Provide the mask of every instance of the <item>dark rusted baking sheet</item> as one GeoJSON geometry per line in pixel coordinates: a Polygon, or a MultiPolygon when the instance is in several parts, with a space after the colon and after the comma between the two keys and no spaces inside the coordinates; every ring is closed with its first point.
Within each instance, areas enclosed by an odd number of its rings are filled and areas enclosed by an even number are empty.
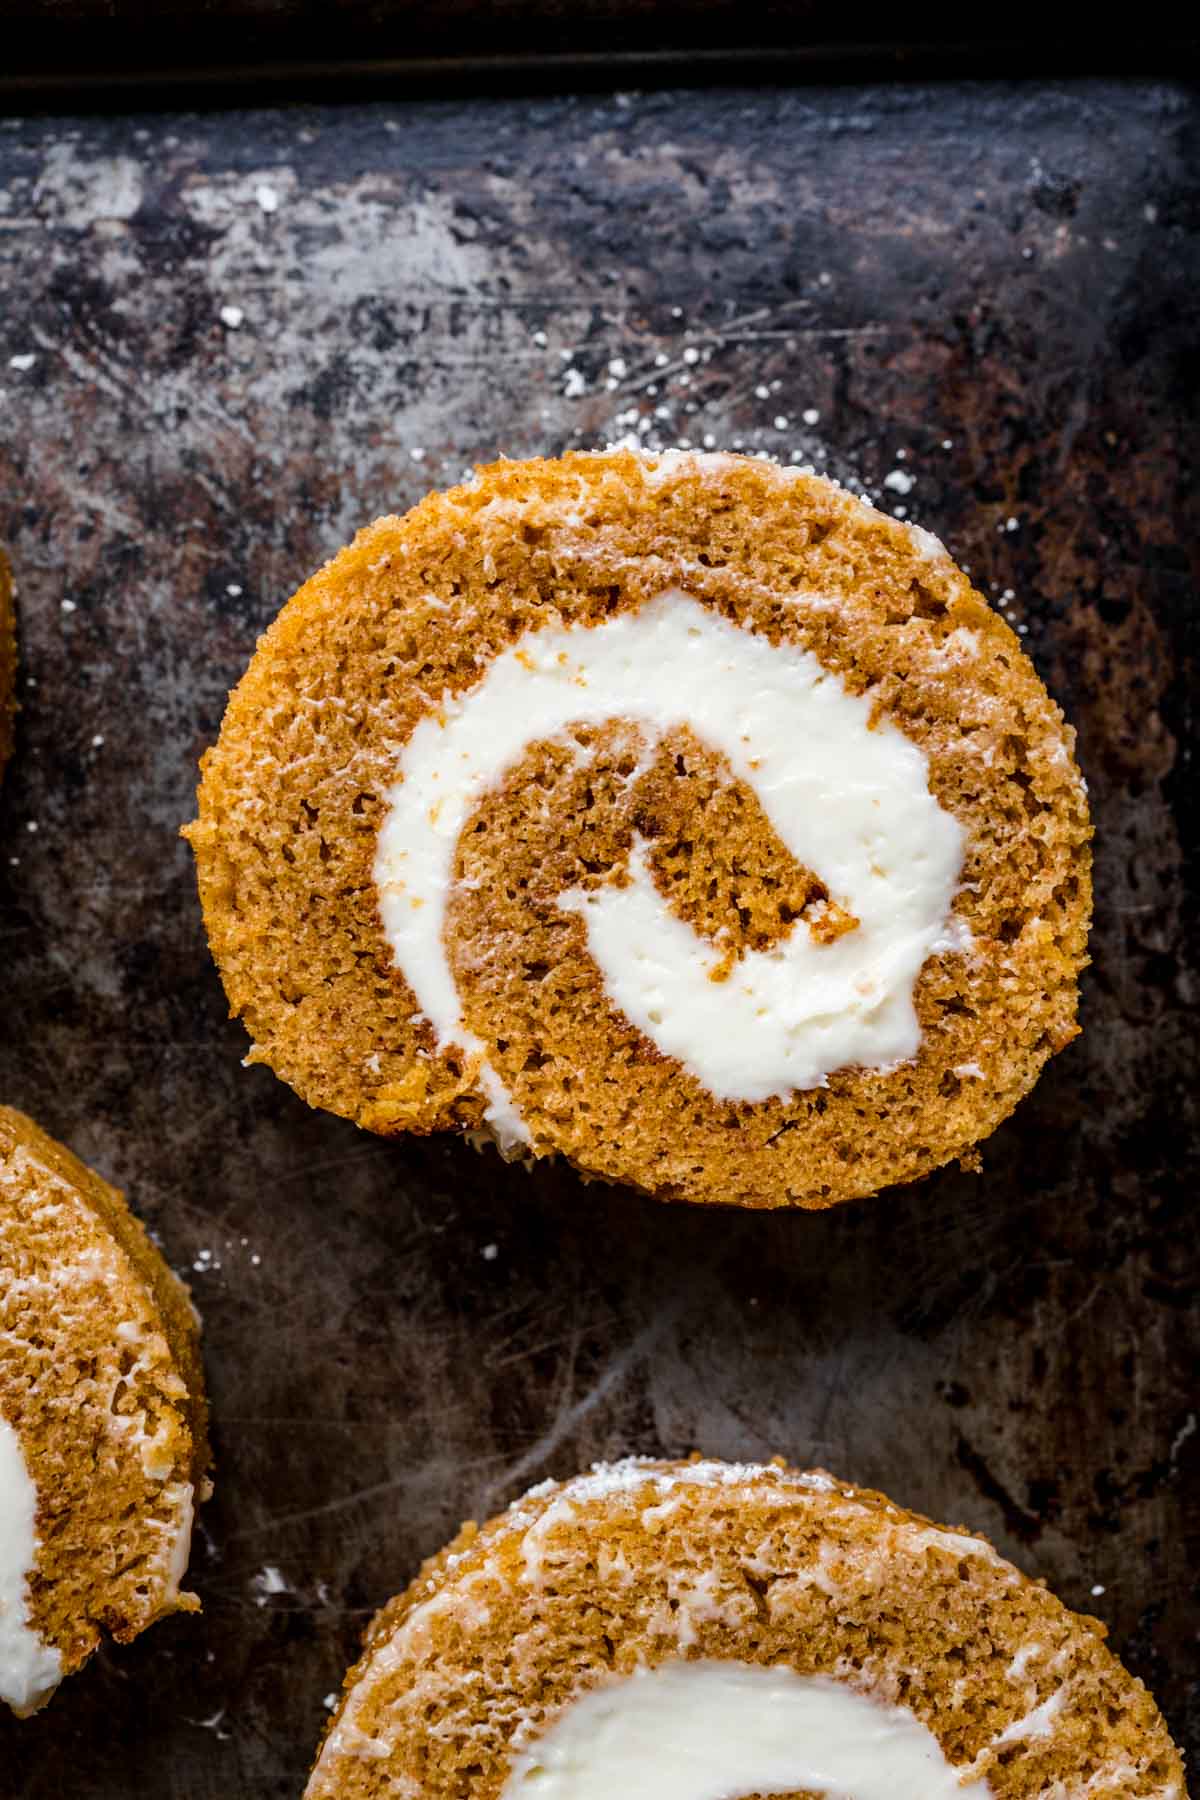
{"type": "Polygon", "coordinates": [[[31,1723],[0,1722],[0,1792],[27,1800],[297,1796],[331,1694],[369,1615],[466,1516],[498,1506],[536,1479],[631,1450],[815,1460],[936,1516],[982,1529],[1077,1608],[1096,1611],[1199,1755],[1195,1057],[1194,720],[1199,106],[1184,87],[1142,83],[618,94],[0,123],[0,529],[19,571],[24,684],[18,753],[0,793],[0,1097],[28,1109],[130,1192],[192,1284],[206,1323],[220,1483],[198,1533],[193,1577],[206,1607],[98,1660],[31,1723]],[[1083,1035],[986,1149],[983,1175],[952,1173],[831,1215],[759,1217],[667,1209],[545,1169],[531,1176],[453,1143],[385,1144],[305,1108],[245,1053],[206,953],[180,822],[190,816],[195,763],[262,628],[297,582],[366,520],[456,478],[472,459],[597,444],[628,432],[809,458],[938,530],[1010,616],[1075,723],[1096,807],[1098,913],[1083,1035]]]}

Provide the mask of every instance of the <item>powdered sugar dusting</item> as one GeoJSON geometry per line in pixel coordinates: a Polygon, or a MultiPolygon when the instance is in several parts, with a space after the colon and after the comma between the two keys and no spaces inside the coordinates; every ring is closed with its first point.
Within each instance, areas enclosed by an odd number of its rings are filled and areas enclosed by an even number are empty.
{"type": "MultiPolygon", "coordinates": [[[[705,1459],[665,1468],[653,1458],[632,1456],[612,1463],[593,1463],[589,1472],[562,1484],[562,1496],[579,1504],[635,1493],[649,1484],[662,1496],[681,1486],[737,1487],[767,1480],[793,1488],[826,1493],[837,1490],[835,1479],[821,1471],[797,1472],[776,1464],[736,1463],[705,1459]]],[[[557,1484],[551,1482],[530,1490],[522,1499],[535,1499],[555,1490],[557,1484]]]]}
{"type": "MultiPolygon", "coordinates": [[[[889,1563],[934,1555],[977,1560],[988,1568],[990,1580],[1018,1583],[1023,1578],[982,1539],[903,1515],[876,1495],[862,1496],[822,1470],[799,1471],[776,1463],[733,1463],[706,1457],[685,1464],[633,1456],[593,1466],[565,1483],[541,1481],[431,1577],[429,1597],[411,1610],[368,1660],[331,1735],[310,1785],[310,1800],[339,1793],[337,1757],[378,1759],[390,1753],[441,1679],[436,1620],[450,1619],[457,1630],[470,1630],[489,1617],[488,1596],[512,1581],[511,1562],[498,1551],[517,1540],[522,1585],[539,1587],[580,1556],[578,1533],[587,1532],[586,1567],[593,1570],[618,1621],[632,1574],[624,1540],[580,1516],[586,1507],[613,1507],[652,1538],[686,1505],[688,1490],[727,1494],[735,1505],[811,1504],[820,1528],[815,1557],[797,1561],[781,1548],[773,1521],[759,1550],[741,1557],[741,1567],[770,1579],[766,1605],[785,1619],[796,1588],[821,1589],[836,1614],[849,1588],[880,1580],[889,1563]],[[407,1704],[393,1703],[364,1731],[363,1710],[380,1686],[402,1672],[407,1704]]],[[[651,1656],[653,1667],[690,1667],[711,1651],[713,1627],[735,1635],[752,1622],[759,1603],[704,1550],[703,1536],[677,1556],[655,1551],[662,1591],[639,1617],[641,1630],[665,1647],[651,1656]]],[[[1015,1653],[1006,1672],[1018,1695],[1018,1717],[994,1730],[970,1765],[954,1771],[960,1783],[988,1791],[987,1779],[1000,1764],[1001,1753],[1036,1756],[1071,1706],[1072,1687],[1065,1644],[1053,1655],[1032,1639],[1015,1653]],[[1036,1657],[1037,1677],[1026,1671],[1036,1657]]],[[[837,1659],[827,1676],[888,1706],[903,1700],[897,1669],[883,1651],[837,1659]]],[[[519,1757],[542,1737],[546,1722],[537,1707],[512,1706],[506,1698],[501,1709],[510,1755],[519,1757]]],[[[1111,1758],[1078,1793],[1120,1792],[1111,1758]]],[[[939,1578],[932,1567],[901,1563],[891,1579],[905,1582],[939,1578]]],[[[529,1630],[535,1637],[549,1628],[540,1613],[529,1630]]]]}

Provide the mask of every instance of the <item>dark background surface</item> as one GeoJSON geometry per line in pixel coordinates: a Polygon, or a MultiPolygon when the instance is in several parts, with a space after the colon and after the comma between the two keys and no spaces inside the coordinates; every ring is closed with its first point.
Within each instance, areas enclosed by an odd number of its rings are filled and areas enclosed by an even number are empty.
{"type": "Polygon", "coordinates": [[[0,526],[20,578],[23,704],[17,754],[0,794],[0,1089],[131,1193],[203,1310],[219,1463],[217,1496],[200,1518],[192,1574],[206,1608],[97,1659],[31,1723],[0,1722],[0,1792],[33,1800],[293,1796],[366,1618],[459,1523],[594,1458],[657,1450],[816,1461],[941,1519],[981,1529],[1073,1606],[1100,1614],[1194,1756],[1200,1753],[1195,1095],[1196,922],[1184,854],[1194,843],[1196,428],[1200,106],[1181,86],[1088,83],[647,93],[0,123],[0,526]],[[180,822],[191,815],[195,763],[262,628],[296,584],[363,522],[456,478],[472,459],[598,444],[627,432],[810,459],[932,526],[1011,617],[1078,728],[1098,826],[1096,926],[1082,1036],[986,1147],[982,1176],[954,1172],[821,1217],[671,1210],[543,1168],[532,1176],[449,1142],[386,1144],[310,1111],[244,1055],[205,948],[180,822]]]}
{"type": "Polygon", "coordinates": [[[426,94],[433,83],[494,93],[499,85],[522,89],[637,81],[658,86],[669,80],[713,81],[751,72],[778,80],[781,70],[860,80],[870,74],[955,73],[988,76],[1140,74],[1196,69],[1200,30],[1196,9],[1172,0],[1140,0],[1135,9],[1047,6],[1043,0],[1011,0],[997,9],[965,9],[960,0],[925,0],[906,15],[893,0],[859,0],[850,8],[820,0],[437,0],[177,0],[5,0],[0,38],[0,95],[17,91],[27,103],[111,106],[118,93],[205,93],[211,104],[270,86],[360,96],[366,85],[426,94]]]}

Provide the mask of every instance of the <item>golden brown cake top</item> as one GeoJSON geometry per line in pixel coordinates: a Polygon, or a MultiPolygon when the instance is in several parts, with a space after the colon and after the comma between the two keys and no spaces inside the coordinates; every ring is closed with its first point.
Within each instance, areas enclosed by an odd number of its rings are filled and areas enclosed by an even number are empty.
{"type": "Polygon", "coordinates": [[[186,1566],[194,1505],[206,1496],[209,1456],[197,1320],[188,1295],[116,1191],[22,1114],[0,1107],[0,1410],[13,1504],[24,1495],[31,1557],[16,1591],[26,1664],[14,1653],[3,1697],[18,1711],[28,1710],[95,1648],[103,1630],[125,1642],[162,1614],[198,1605],[180,1586],[186,1566]]]}
{"type": "Polygon", "coordinates": [[[346,1685],[310,1782],[307,1800],[364,1800],[387,1792],[493,1800],[502,1792],[518,1753],[531,1751],[581,1696],[638,1673],[687,1662],[781,1669],[843,1687],[883,1708],[901,1707],[931,1733],[953,1772],[999,1800],[1028,1800],[1059,1792],[1184,1800],[1182,1762],[1148,1693],[1108,1652],[1099,1621],[1074,1615],[976,1535],[943,1527],[819,1471],[701,1461],[678,1464],[633,1460],[560,1484],[547,1482],[481,1529],[469,1524],[376,1619],[346,1685]]]}
{"type": "Polygon", "coordinates": [[[282,610],[230,701],[218,745],[204,758],[198,820],[191,828],[207,929],[230,999],[264,1060],[306,1098],[383,1133],[496,1127],[499,1090],[533,1154],[563,1153],[584,1170],[671,1198],[823,1206],[965,1157],[1031,1086],[1047,1057],[1071,1039],[1090,908],[1090,823],[1070,732],[1012,633],[928,534],[879,513],[821,478],[739,457],[615,452],[482,468],[473,481],[365,530],[282,610]],[[399,961],[381,852],[418,736],[461,716],[505,657],[535,661],[550,632],[592,640],[672,599],[789,667],[808,657],[839,697],[921,762],[927,804],[961,836],[961,857],[944,938],[931,942],[910,994],[916,1053],[878,1067],[853,1060],[806,1086],[753,1100],[723,1093],[655,1039],[650,999],[640,1026],[617,1000],[594,955],[589,910],[628,887],[641,856],[648,888],[711,950],[711,979],[733,990],[749,963],[790,943],[825,945],[833,963],[860,937],[854,906],[784,844],[768,807],[717,746],[689,726],[684,682],[677,726],[646,736],[634,698],[626,715],[532,736],[472,797],[456,846],[440,935],[462,1023],[443,1036],[419,988],[430,957],[399,961]]]}

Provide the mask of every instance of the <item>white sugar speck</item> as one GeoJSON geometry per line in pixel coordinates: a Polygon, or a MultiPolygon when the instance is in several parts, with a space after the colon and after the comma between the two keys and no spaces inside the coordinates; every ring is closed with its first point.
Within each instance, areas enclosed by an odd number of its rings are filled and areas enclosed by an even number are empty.
{"type": "Polygon", "coordinates": [[[770,398],[770,388],[766,383],[761,383],[755,387],[755,397],[764,400],[770,398]]]}
{"type": "Polygon", "coordinates": [[[497,1259],[499,1252],[499,1248],[497,1244],[493,1242],[482,1247],[481,1254],[484,1261],[491,1262],[497,1259]]]}
{"type": "Polygon", "coordinates": [[[265,213],[270,214],[276,212],[279,206],[279,193],[272,185],[261,183],[256,186],[255,193],[255,199],[260,209],[265,213]]]}
{"type": "Polygon", "coordinates": [[[27,372],[34,366],[36,359],[36,353],[26,353],[12,355],[9,360],[9,367],[19,372],[27,372]]]}
{"type": "Polygon", "coordinates": [[[35,820],[29,820],[26,824],[27,832],[32,834],[37,833],[40,824],[35,820]]]}
{"type": "Polygon", "coordinates": [[[243,589],[241,585],[237,583],[229,583],[226,587],[226,593],[231,597],[238,597],[243,593],[243,589]]]}
{"type": "Polygon", "coordinates": [[[915,477],[903,469],[895,468],[884,477],[884,487],[899,494],[904,495],[910,493],[915,483],[915,477]]]}
{"type": "Polygon", "coordinates": [[[60,604],[61,610],[65,613],[73,613],[76,609],[76,603],[69,599],[63,599],[60,604]]]}
{"type": "Polygon", "coordinates": [[[808,408],[803,411],[802,416],[803,421],[806,425],[813,426],[819,422],[820,416],[819,410],[815,408],[808,408]]]}
{"type": "Polygon", "coordinates": [[[242,326],[245,316],[243,309],[234,305],[221,306],[219,316],[222,322],[229,330],[237,330],[242,326]]]}
{"type": "Polygon", "coordinates": [[[627,374],[627,363],[623,357],[614,357],[609,361],[607,366],[609,374],[619,380],[627,374]]]}
{"type": "Polygon", "coordinates": [[[409,450],[410,457],[413,462],[421,463],[424,460],[426,453],[425,449],[420,446],[414,446],[409,450]]]}
{"type": "Polygon", "coordinates": [[[1174,1464],[1182,1447],[1197,1432],[1197,1416],[1195,1412],[1189,1412],[1181,1427],[1176,1433],[1171,1445],[1168,1459],[1174,1464]]]}
{"type": "Polygon", "coordinates": [[[268,1597],[289,1592],[288,1585],[280,1569],[273,1565],[266,1565],[253,1577],[250,1584],[257,1592],[256,1604],[260,1607],[264,1605],[268,1597]]]}
{"type": "Polygon", "coordinates": [[[564,376],[563,394],[566,399],[573,399],[582,396],[587,390],[587,384],[586,379],[580,370],[573,366],[566,369],[564,376]]]}
{"type": "Polygon", "coordinates": [[[103,747],[105,740],[103,734],[94,734],[91,741],[93,749],[103,747]]]}
{"type": "Polygon", "coordinates": [[[1091,1587],[1090,1593],[1092,1597],[1101,1597],[1106,1591],[1105,1586],[1101,1584],[1096,1584],[1091,1587]]]}

